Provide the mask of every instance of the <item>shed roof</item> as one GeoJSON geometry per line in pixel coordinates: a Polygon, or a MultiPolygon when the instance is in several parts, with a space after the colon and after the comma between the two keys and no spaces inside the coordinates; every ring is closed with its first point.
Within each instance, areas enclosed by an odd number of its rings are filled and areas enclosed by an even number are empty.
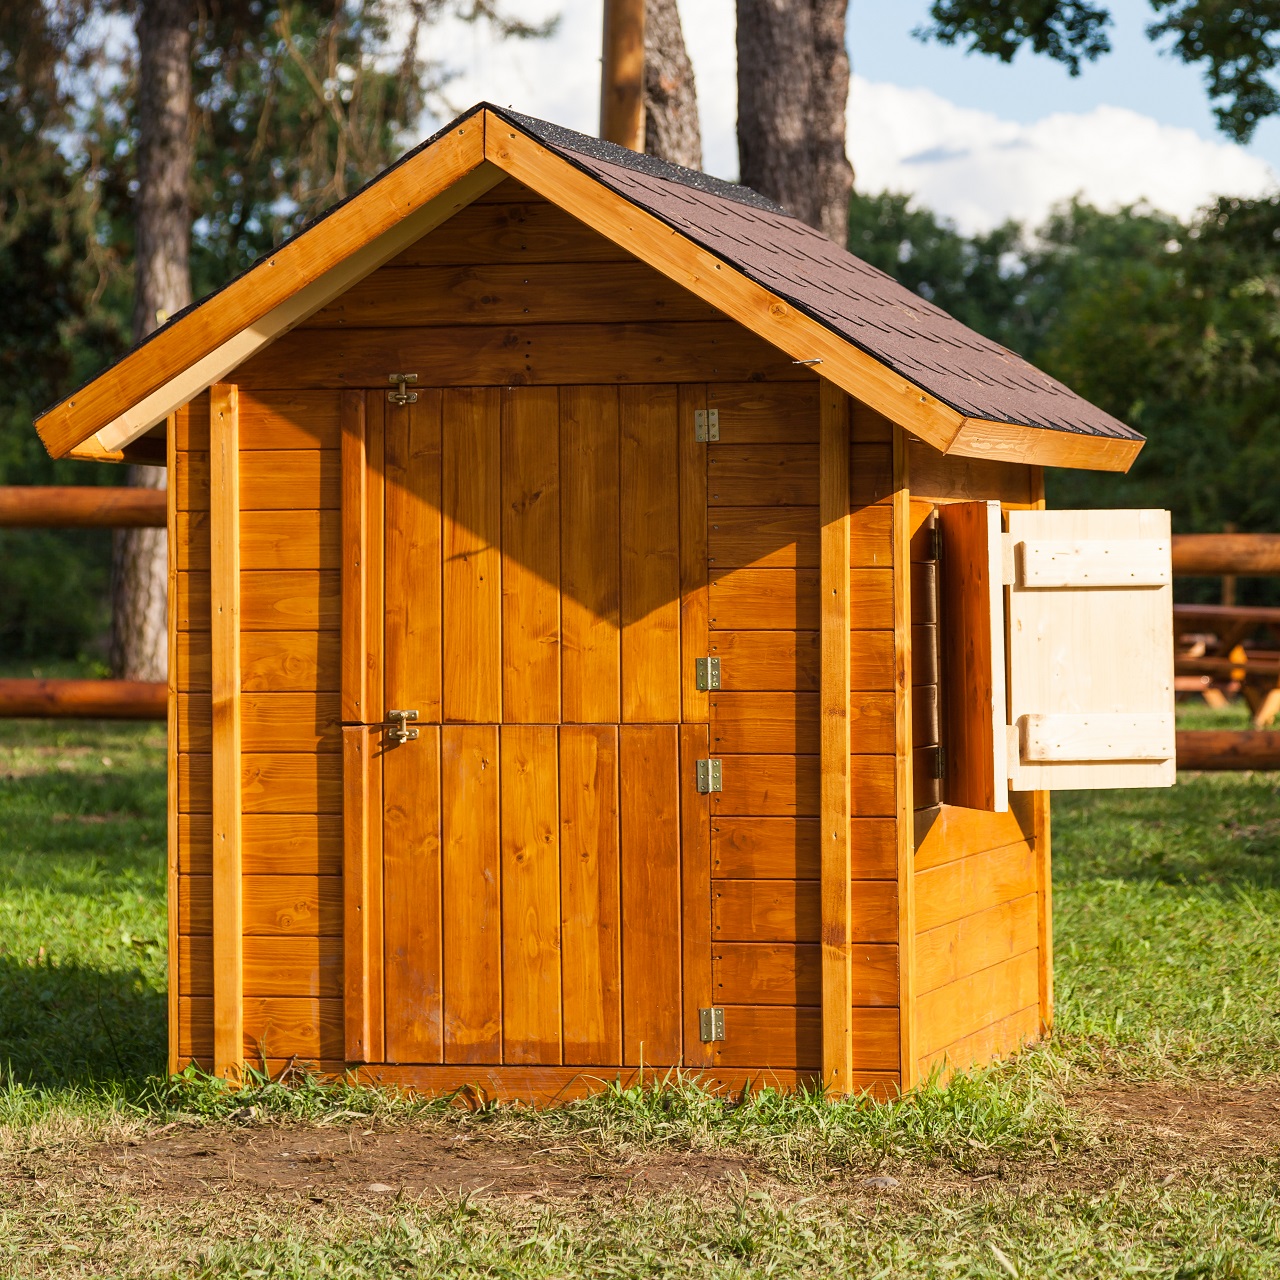
{"type": "Polygon", "coordinates": [[[52,454],[112,458],[167,415],[508,175],[515,178],[711,303],[731,317],[944,452],[1054,465],[1125,471],[1142,446],[1142,436],[1006,349],[987,339],[810,228],[756,192],[510,111],[480,103],[222,289],[180,313],[87,385],[39,417],[36,428],[52,454]]]}

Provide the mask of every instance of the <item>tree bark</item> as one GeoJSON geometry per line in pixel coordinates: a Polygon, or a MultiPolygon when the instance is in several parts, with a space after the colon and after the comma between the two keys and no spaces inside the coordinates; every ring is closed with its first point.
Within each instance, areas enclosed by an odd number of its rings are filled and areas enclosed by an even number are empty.
{"type": "Polygon", "coordinates": [[[738,135],[741,180],[843,246],[847,241],[847,212],[854,174],[845,151],[846,117],[850,69],[844,41],[848,0],[737,0],[738,104],[738,135]]]}
{"type": "Polygon", "coordinates": [[[645,152],[664,160],[697,170],[702,168],[702,151],[696,89],[693,68],[686,49],[676,0],[647,0],[645,26],[644,103],[645,119],[645,152]]]}
{"type": "MultiPolygon", "coordinates": [[[[135,208],[136,290],[133,323],[135,339],[141,339],[191,302],[189,189],[193,147],[191,131],[192,83],[192,27],[195,16],[192,0],[142,0],[138,11],[137,192],[135,208]]],[[[166,601],[168,576],[166,531],[158,529],[117,530],[113,543],[111,667],[118,678],[157,681],[167,677],[166,601]]],[[[167,480],[163,468],[130,466],[127,482],[140,488],[163,489],[167,480]]]]}

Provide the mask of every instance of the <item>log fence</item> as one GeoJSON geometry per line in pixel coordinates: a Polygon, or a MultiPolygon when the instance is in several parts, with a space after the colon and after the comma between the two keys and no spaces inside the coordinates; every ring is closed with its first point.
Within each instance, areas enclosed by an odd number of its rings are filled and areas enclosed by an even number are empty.
{"type": "MultiPolygon", "coordinates": [[[[166,527],[166,493],[162,490],[119,486],[0,486],[0,528],[121,528],[166,527]]],[[[159,720],[166,719],[166,683],[105,679],[0,679],[0,718],[71,718],[159,720]]]]}

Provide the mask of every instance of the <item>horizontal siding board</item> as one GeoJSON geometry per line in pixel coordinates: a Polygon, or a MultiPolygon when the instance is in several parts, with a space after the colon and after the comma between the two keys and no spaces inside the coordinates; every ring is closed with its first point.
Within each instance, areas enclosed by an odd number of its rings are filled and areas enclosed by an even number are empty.
{"type": "MultiPolygon", "coordinates": [[[[246,997],[243,1010],[244,1053],[248,1062],[257,1065],[263,1057],[296,1058],[303,1062],[342,1059],[344,1049],[342,999],[278,997],[246,997]]],[[[185,1057],[209,1058],[212,1052],[212,998],[183,996],[179,998],[179,1054],[185,1057]]]]}
{"type": "Polygon", "coordinates": [[[1034,893],[1036,889],[1036,871],[1032,847],[1026,842],[1001,849],[977,854],[918,873],[916,877],[916,906],[917,932],[921,933],[958,919],[974,915],[993,906],[1034,893]]]}
{"type": "MultiPolygon", "coordinates": [[[[326,694],[339,692],[341,676],[341,638],[338,630],[306,631],[241,632],[241,678],[243,692],[300,692],[326,694]]],[[[211,654],[209,632],[205,631],[179,632],[177,639],[177,687],[182,692],[208,692],[211,687],[211,654]]]]}
{"type": "MultiPolygon", "coordinates": [[[[319,510],[340,508],[340,449],[276,450],[242,451],[239,469],[241,510],[319,510]]],[[[176,506],[179,511],[207,511],[209,506],[209,461],[207,453],[184,454],[176,470],[176,506]]]]}
{"type": "Polygon", "coordinates": [[[1038,898],[1034,893],[917,934],[916,945],[917,991],[924,994],[1038,946],[1038,898]]]}
{"type": "MultiPolygon", "coordinates": [[[[256,393],[241,390],[239,397],[240,451],[338,449],[340,445],[340,399],[333,391],[271,391],[256,393]]],[[[207,452],[209,440],[209,398],[207,393],[190,403],[190,413],[178,416],[177,448],[182,454],[188,451],[207,452]]]]}
{"type": "MultiPolygon", "coordinates": [[[[340,875],[342,870],[342,822],[340,814],[247,814],[242,817],[242,870],[245,875],[340,875]]],[[[179,814],[179,869],[182,874],[211,875],[212,822],[210,814],[179,814]]]]}
{"type": "Polygon", "coordinates": [[[987,1025],[1029,1006],[1038,1000],[1038,951],[1031,950],[921,995],[917,999],[917,1021],[921,1054],[927,1056],[956,1042],[987,1025]]]}
{"type": "MultiPolygon", "coordinates": [[[[240,561],[242,570],[335,569],[340,568],[340,519],[338,511],[298,510],[243,511],[240,520],[240,561]]],[[[209,571],[210,553],[209,513],[201,511],[184,511],[177,514],[177,569],[209,571]]]]}
{"type": "MultiPolygon", "coordinates": [[[[816,1068],[821,1066],[821,1009],[739,1005],[725,1007],[726,1039],[716,1045],[715,1067],[748,1066],[762,1069],[794,1067],[816,1068]]],[[[898,1063],[898,1013],[896,1009],[861,1009],[852,1010],[853,1038],[853,1064],[856,1071],[895,1071],[898,1063]]]]}
{"type": "MultiPolygon", "coordinates": [[[[247,754],[242,757],[242,800],[244,813],[317,814],[342,813],[342,756],[276,753],[272,754],[247,754]]],[[[211,757],[206,753],[180,753],[178,757],[179,813],[211,813],[211,757]]]]}
{"type": "MultiPolygon", "coordinates": [[[[340,937],[285,937],[247,936],[242,943],[244,990],[247,996],[289,996],[339,998],[342,993],[342,942],[340,937]]],[[[179,990],[182,995],[212,996],[212,938],[206,935],[182,935],[179,939],[179,990]]]]}
{"type": "Polygon", "coordinates": [[[1001,814],[944,805],[931,812],[918,814],[915,821],[916,869],[921,871],[979,853],[1035,839],[1032,809],[1033,793],[1015,793],[1010,796],[1010,810],[1001,814]]]}
{"type": "MultiPolygon", "coordinates": [[[[341,625],[341,584],[339,570],[284,570],[275,572],[241,572],[241,632],[268,630],[331,630],[341,625]]],[[[176,625],[180,631],[208,630],[210,618],[209,573],[187,571],[177,573],[176,625]]]]}
{"type": "Polygon", "coordinates": [[[817,756],[752,754],[754,755],[723,755],[722,792],[712,794],[714,818],[724,815],[817,817],[819,810],[819,764],[817,756]]]}
{"type": "MultiPolygon", "coordinates": [[[[341,750],[341,710],[339,694],[279,693],[248,693],[241,696],[242,749],[247,752],[296,751],[337,752],[341,750]]],[[[178,693],[178,742],[180,752],[203,752],[212,750],[211,697],[205,694],[178,693]]]]}
{"type": "Polygon", "coordinates": [[[814,380],[791,385],[780,386],[743,383],[714,384],[707,386],[707,405],[720,414],[721,442],[733,444],[764,443],[794,444],[807,443],[817,444],[818,439],[818,386],[814,380]]]}
{"type": "Polygon", "coordinates": [[[709,368],[743,380],[789,381],[813,375],[793,365],[784,353],[729,321],[426,327],[341,330],[295,330],[277,339],[267,350],[243,363],[236,371],[237,384],[250,389],[282,386],[360,388],[385,385],[385,370],[417,371],[421,385],[430,387],[703,383],[709,368]]]}
{"type": "MultiPolygon", "coordinates": [[[[819,884],[815,881],[717,880],[712,885],[713,940],[716,945],[726,942],[816,942],[820,941],[820,907],[819,884]]],[[[854,881],[852,895],[851,938],[862,943],[884,943],[897,941],[896,883],[883,881],[854,881]]]]}
{"type": "Polygon", "coordinates": [[[816,630],[803,632],[783,631],[716,631],[710,637],[710,653],[721,658],[722,689],[727,692],[764,691],[817,692],[819,684],[819,634],[816,630]]]}
{"type": "MultiPolygon", "coordinates": [[[[245,875],[243,879],[243,934],[282,937],[305,936],[342,936],[342,882],[340,877],[295,875],[245,875]]],[[[179,882],[179,934],[210,934],[212,925],[212,882],[209,876],[182,876],[179,882]]]]}
{"type": "MultiPolygon", "coordinates": [[[[713,982],[716,1004],[773,1004],[803,1006],[821,1006],[821,957],[818,943],[739,943],[725,942],[713,946],[713,982]]],[[[892,944],[856,945],[852,950],[852,1004],[857,1007],[892,1007],[897,1005],[897,946],[892,944]]]]}

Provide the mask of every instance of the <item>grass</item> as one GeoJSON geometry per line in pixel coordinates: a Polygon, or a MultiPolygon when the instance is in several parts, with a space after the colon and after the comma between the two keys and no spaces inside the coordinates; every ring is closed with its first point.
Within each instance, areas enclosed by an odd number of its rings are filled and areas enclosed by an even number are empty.
{"type": "Polygon", "coordinates": [[[1280,1060],[1280,776],[1186,776],[1172,792],[1080,793],[1054,798],[1058,1026],[1052,1042],[1002,1066],[882,1107],[766,1092],[728,1104],[685,1081],[664,1089],[620,1089],[550,1113],[486,1107],[474,1113],[371,1091],[263,1081],[235,1096],[206,1078],[164,1079],[164,733],[158,726],[0,724],[0,1275],[368,1276],[405,1274],[520,1277],[813,1275],[1262,1277],[1280,1273],[1276,1146],[1214,1144],[1206,1111],[1180,1145],[1157,1125],[1126,1131],[1095,1099],[1119,1088],[1138,1098],[1270,1088],[1280,1060]],[[100,1170],[106,1153],[195,1131],[231,1147],[299,1129],[323,1135],[337,1126],[388,1141],[472,1142],[470,1149],[579,1180],[554,1195],[497,1189],[482,1194],[274,1196],[221,1184],[217,1195],[116,1183],[100,1170]],[[710,1159],[704,1183],[687,1180],[710,1159]]]}

